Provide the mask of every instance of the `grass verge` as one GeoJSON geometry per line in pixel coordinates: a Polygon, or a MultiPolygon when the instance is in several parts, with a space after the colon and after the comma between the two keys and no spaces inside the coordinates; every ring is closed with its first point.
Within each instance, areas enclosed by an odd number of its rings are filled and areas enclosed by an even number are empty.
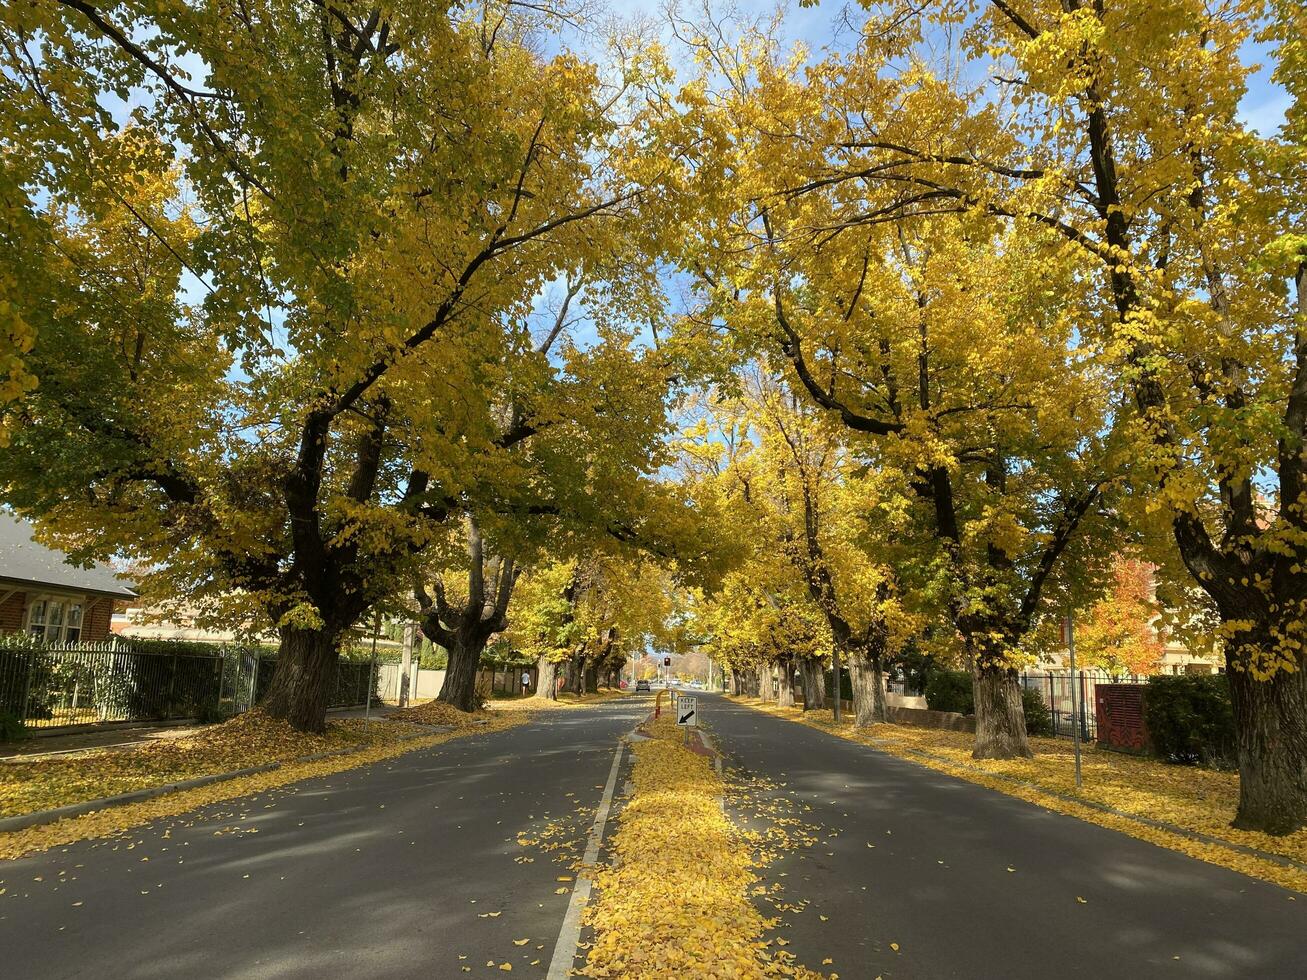
{"type": "Polygon", "coordinates": [[[621,813],[612,844],[618,862],[595,871],[596,896],[587,907],[585,921],[595,932],[582,975],[597,978],[659,978],[673,976],[743,980],[774,977],[818,978],[822,976],[792,963],[787,953],[774,952],[763,934],[775,924],[758,911],[748,897],[759,880],[754,870],[753,846],[730,821],[720,805],[724,787],[710,760],[683,747],[671,718],[652,723],[652,739],[634,744],[633,793],[621,813]]]}
{"type": "Polygon", "coordinates": [[[1074,782],[1074,749],[1069,739],[1031,738],[1034,759],[972,760],[972,735],[904,725],[884,724],[856,729],[846,717],[836,726],[829,710],[806,713],[799,709],[785,709],[750,698],[731,698],[738,703],[848,739],[1004,793],[1254,877],[1307,894],[1307,870],[1237,850],[1248,847],[1307,867],[1307,829],[1281,838],[1229,827],[1238,799],[1238,774],[1168,764],[1151,759],[1096,749],[1093,745],[1082,746],[1083,787],[1077,789],[1074,782]],[[1182,834],[1140,822],[1153,821],[1176,827],[1182,834]],[[1194,840],[1184,832],[1213,838],[1216,842],[1194,840]],[[1106,813],[1096,807],[1106,807],[1118,813],[1106,813]]]}

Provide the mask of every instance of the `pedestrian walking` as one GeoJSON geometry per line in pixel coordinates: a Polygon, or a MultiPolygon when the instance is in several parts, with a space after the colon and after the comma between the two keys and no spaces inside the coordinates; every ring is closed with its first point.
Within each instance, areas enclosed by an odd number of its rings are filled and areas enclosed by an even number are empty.
{"type": "Polygon", "coordinates": [[[521,676],[522,693],[525,697],[529,692],[531,677],[528,671],[524,670],[521,676]]]}

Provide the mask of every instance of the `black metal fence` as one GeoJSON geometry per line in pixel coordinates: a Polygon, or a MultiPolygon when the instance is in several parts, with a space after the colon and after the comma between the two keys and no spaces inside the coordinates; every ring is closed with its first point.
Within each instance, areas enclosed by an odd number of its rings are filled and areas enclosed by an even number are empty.
{"type": "Polygon", "coordinates": [[[1077,670],[1074,682],[1069,672],[1023,672],[1020,676],[1021,686],[1039,692],[1050,710],[1055,735],[1072,738],[1078,724],[1082,740],[1088,741],[1097,739],[1097,725],[1095,707],[1095,694],[1098,684],[1147,684],[1147,676],[1129,674],[1113,675],[1101,670],[1077,670]],[[1072,705],[1073,689],[1075,694],[1075,712],[1072,705]]]}
{"type": "MultiPolygon", "coordinates": [[[[185,652],[160,652],[155,644],[149,651],[138,651],[120,641],[49,647],[34,645],[20,638],[0,638],[0,712],[15,716],[28,727],[39,728],[107,722],[196,718],[211,720],[246,711],[265,694],[276,666],[276,657],[262,656],[243,647],[219,646],[210,654],[187,648],[185,652]]],[[[367,699],[370,662],[340,661],[330,707],[362,705],[367,699]]]]}

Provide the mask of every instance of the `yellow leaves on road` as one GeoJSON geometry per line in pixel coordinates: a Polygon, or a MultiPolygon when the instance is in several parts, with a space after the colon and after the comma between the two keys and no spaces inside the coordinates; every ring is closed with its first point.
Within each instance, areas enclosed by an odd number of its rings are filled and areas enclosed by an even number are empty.
{"type": "Polygon", "coordinates": [[[488,711],[465,712],[441,701],[432,700],[424,703],[394,710],[388,713],[387,721],[399,721],[425,725],[463,727],[485,722],[489,716],[488,711]]]}
{"type": "Polygon", "coordinates": [[[1236,850],[1249,848],[1307,866],[1307,829],[1280,837],[1230,827],[1238,799],[1238,776],[1234,773],[1162,763],[1157,760],[1098,749],[1092,744],[1083,747],[1083,788],[1075,787],[1073,747],[1067,740],[1032,738],[1033,759],[972,760],[972,735],[891,723],[856,729],[847,719],[836,726],[829,711],[802,712],[746,699],[740,702],[790,721],[798,722],[1029,802],[1294,890],[1307,893],[1307,869],[1236,850]],[[1199,840],[1140,821],[1156,821],[1230,845],[1199,840]],[[1119,813],[1104,812],[1095,807],[1109,807],[1119,813]]]}
{"type": "Polygon", "coordinates": [[[0,763],[0,816],[32,812],[207,775],[238,770],[336,750],[394,744],[405,737],[421,734],[421,730],[404,724],[376,723],[369,725],[355,718],[330,721],[325,735],[299,732],[254,710],[221,724],[201,729],[184,738],[162,740],[143,745],[0,763]]]}
{"type": "MultiPolygon", "coordinates": [[[[372,723],[356,751],[311,761],[289,762],[278,769],[168,794],[137,803],[110,808],[52,824],[0,834],[0,861],[84,839],[113,835],[156,819],[180,815],[203,805],[270,790],[310,778],[333,774],[434,746],[458,738],[498,731],[525,723],[529,714],[492,714],[488,724],[401,741],[383,723],[372,723]]],[[[27,772],[44,785],[56,786],[60,772],[71,779],[76,771],[63,760],[0,764],[0,798],[18,791],[19,772],[27,772]],[[48,772],[38,767],[57,766],[48,772]]],[[[164,784],[204,772],[187,771],[184,776],[172,769],[159,770],[147,762],[132,761],[129,753],[120,753],[128,758],[103,762],[114,772],[139,782],[131,788],[164,784]],[[141,773],[142,769],[152,774],[148,780],[141,773]]],[[[227,760],[217,771],[248,767],[259,763],[239,760],[239,740],[231,734],[239,729],[230,722],[206,731],[200,752],[216,743],[227,760]]],[[[255,737],[252,742],[265,748],[279,744],[295,758],[309,741],[280,742],[275,738],[255,737]]],[[[297,735],[298,739],[332,739],[334,726],[342,726],[348,731],[362,728],[361,719],[346,719],[330,722],[327,736],[297,735]]],[[[91,799],[103,794],[103,788],[84,788],[76,799],[91,799]]],[[[394,725],[401,734],[414,732],[408,725],[394,725]]],[[[351,743],[336,742],[334,747],[348,747],[351,743]]],[[[75,760],[86,766],[86,756],[75,760]]]]}
{"type": "Polygon", "coordinates": [[[764,935],[773,924],[755,908],[748,895],[758,882],[751,847],[722,810],[723,783],[708,759],[682,746],[671,719],[665,718],[654,725],[655,738],[634,745],[633,794],[620,813],[619,827],[612,844],[617,856],[616,866],[600,868],[594,879],[598,892],[587,909],[585,921],[595,932],[583,972],[586,977],[634,980],[680,976],[711,980],[821,976],[794,964],[788,955],[771,952],[764,935]]]}

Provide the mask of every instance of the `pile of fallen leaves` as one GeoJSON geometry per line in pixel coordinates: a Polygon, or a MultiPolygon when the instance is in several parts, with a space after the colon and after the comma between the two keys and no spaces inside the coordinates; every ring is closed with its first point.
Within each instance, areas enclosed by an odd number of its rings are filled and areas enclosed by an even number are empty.
{"type": "Polygon", "coordinates": [[[484,722],[488,717],[488,712],[484,711],[464,712],[444,702],[435,700],[420,704],[402,708],[388,712],[386,716],[388,721],[398,721],[424,725],[461,727],[484,722]]]}
{"type": "Polygon", "coordinates": [[[584,921],[595,930],[583,974],[594,978],[659,978],[673,976],[750,980],[781,976],[820,977],[794,963],[789,953],[773,949],[764,934],[772,925],[748,898],[758,882],[750,843],[729,820],[721,806],[723,785],[710,760],[683,747],[670,717],[653,724],[653,740],[635,743],[632,794],[621,813],[613,843],[618,859],[615,867],[603,867],[593,877],[599,896],[588,905],[584,921]]]}
{"type": "Polygon", "coordinates": [[[1229,826],[1236,810],[1239,790],[1237,773],[1166,764],[1159,760],[1082,746],[1083,787],[1076,788],[1074,776],[1074,748],[1070,739],[1032,738],[1033,759],[976,760],[971,757],[973,735],[898,724],[878,724],[869,728],[856,728],[846,719],[836,726],[829,711],[804,712],[749,700],[744,703],[1020,798],[1243,873],[1307,893],[1307,833],[1305,829],[1280,838],[1229,826]],[[1186,832],[1273,854],[1297,863],[1300,867],[1288,866],[1213,843],[1194,839],[1131,818],[1160,822],[1186,832]],[[1108,807],[1117,813],[1105,813],[1093,807],[1108,807]]]}
{"type": "Polygon", "coordinates": [[[66,755],[0,763],[0,816],[33,812],[213,774],[229,772],[344,749],[358,749],[397,742],[420,731],[410,725],[387,722],[366,723],[361,719],[330,720],[324,734],[303,733],[256,710],[201,730],[189,737],[127,747],[104,749],[66,755]]]}

